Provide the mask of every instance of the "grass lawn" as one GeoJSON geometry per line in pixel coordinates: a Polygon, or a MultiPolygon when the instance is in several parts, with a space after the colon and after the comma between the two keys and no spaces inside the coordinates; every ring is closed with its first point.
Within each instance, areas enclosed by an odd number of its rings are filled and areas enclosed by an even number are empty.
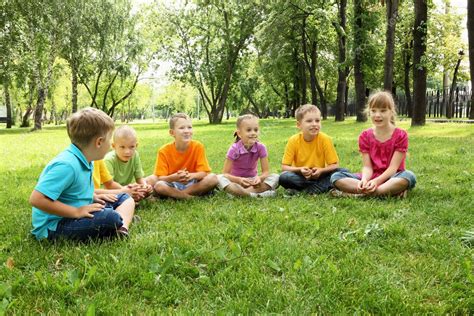
{"type": "MultiPolygon", "coordinates": [[[[408,130],[410,137],[410,150],[406,165],[418,176],[418,185],[405,200],[391,199],[336,199],[326,195],[286,197],[281,187],[275,199],[230,199],[224,194],[187,202],[165,201],[143,203],[137,211],[143,222],[131,227],[131,239],[86,244],[37,242],[30,234],[31,210],[28,199],[40,173],[47,162],[69,144],[65,127],[47,128],[37,133],[29,133],[22,129],[0,130],[0,261],[0,314],[120,314],[184,313],[188,314],[229,313],[341,314],[366,312],[380,314],[447,313],[468,314],[474,312],[474,249],[461,244],[460,236],[474,227],[474,125],[429,123],[423,128],[409,128],[409,121],[402,121],[398,125],[408,130]]],[[[359,124],[350,119],[343,123],[323,122],[323,130],[332,136],[343,167],[356,171],[360,169],[360,158],[357,148],[357,135],[370,124],[359,124]]],[[[195,138],[205,143],[211,166],[215,172],[221,171],[226,151],[232,141],[234,122],[213,126],[195,121],[195,138]]],[[[279,164],[288,137],[297,131],[293,120],[261,120],[261,139],[268,147],[272,171],[280,171],[279,164]]],[[[171,140],[163,121],[158,124],[137,124],[140,154],[147,174],[152,173],[157,147],[171,140]]]]}

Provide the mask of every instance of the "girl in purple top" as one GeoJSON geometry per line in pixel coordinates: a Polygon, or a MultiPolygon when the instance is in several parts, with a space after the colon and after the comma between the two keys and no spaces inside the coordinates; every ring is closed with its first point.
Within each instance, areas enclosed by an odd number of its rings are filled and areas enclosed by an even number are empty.
{"type": "Polygon", "coordinates": [[[361,174],[353,174],[346,172],[339,172],[332,175],[331,182],[334,186],[342,192],[333,191],[333,195],[340,195],[344,192],[351,194],[359,194],[373,196],[383,196],[398,195],[402,197],[406,197],[407,190],[412,189],[416,183],[416,178],[412,171],[405,170],[405,159],[408,146],[408,137],[407,132],[395,126],[395,118],[396,114],[394,101],[390,92],[377,92],[370,97],[368,103],[368,112],[373,124],[373,127],[362,132],[359,138],[359,151],[361,152],[363,165],[361,174]]]}
{"type": "Polygon", "coordinates": [[[269,166],[267,150],[265,146],[258,141],[259,129],[259,125],[258,118],[250,114],[239,116],[236,123],[237,129],[234,135],[236,139],[235,143],[231,145],[227,153],[226,159],[224,163],[223,174],[218,175],[219,182],[218,187],[223,190],[235,196],[265,197],[276,195],[274,190],[278,187],[278,175],[269,173],[269,166]],[[261,169],[261,173],[259,177],[257,170],[257,164],[260,160],[261,169]]]}

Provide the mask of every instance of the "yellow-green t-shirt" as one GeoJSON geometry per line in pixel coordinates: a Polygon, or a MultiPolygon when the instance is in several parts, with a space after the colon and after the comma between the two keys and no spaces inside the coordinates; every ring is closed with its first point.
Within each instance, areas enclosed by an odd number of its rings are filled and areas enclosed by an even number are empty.
{"type": "Polygon", "coordinates": [[[113,179],[112,175],[109,172],[105,164],[104,160],[98,160],[93,162],[93,177],[94,187],[95,189],[99,189],[103,183],[107,182],[113,179]]]}
{"type": "Polygon", "coordinates": [[[282,161],[282,164],[296,167],[323,168],[331,164],[338,163],[339,160],[335,149],[331,139],[328,135],[322,132],[319,132],[314,139],[310,142],[305,141],[302,133],[299,133],[290,137],[286,146],[282,161]]]}

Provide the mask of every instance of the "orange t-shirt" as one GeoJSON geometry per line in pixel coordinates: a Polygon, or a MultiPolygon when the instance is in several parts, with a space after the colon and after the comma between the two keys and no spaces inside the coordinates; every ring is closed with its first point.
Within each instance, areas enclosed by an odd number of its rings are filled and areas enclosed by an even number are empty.
{"type": "Polygon", "coordinates": [[[166,144],[159,149],[158,152],[154,170],[154,175],[159,176],[167,176],[175,173],[179,170],[186,168],[189,172],[210,172],[211,170],[205,152],[204,145],[198,141],[192,140],[189,145],[188,149],[184,152],[178,152],[174,142],[166,144]]]}

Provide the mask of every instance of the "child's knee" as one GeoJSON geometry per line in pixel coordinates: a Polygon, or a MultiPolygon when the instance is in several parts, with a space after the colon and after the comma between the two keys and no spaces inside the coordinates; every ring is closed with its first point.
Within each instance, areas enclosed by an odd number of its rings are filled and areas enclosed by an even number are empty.
{"type": "Polygon", "coordinates": [[[211,174],[206,175],[201,181],[205,181],[206,184],[213,187],[217,186],[219,182],[218,178],[216,174],[211,173],[211,174]]]}
{"type": "Polygon", "coordinates": [[[104,224],[110,227],[113,227],[118,228],[122,226],[123,226],[123,220],[119,213],[113,210],[107,210],[102,212],[106,212],[105,217],[103,220],[104,224]]]}

